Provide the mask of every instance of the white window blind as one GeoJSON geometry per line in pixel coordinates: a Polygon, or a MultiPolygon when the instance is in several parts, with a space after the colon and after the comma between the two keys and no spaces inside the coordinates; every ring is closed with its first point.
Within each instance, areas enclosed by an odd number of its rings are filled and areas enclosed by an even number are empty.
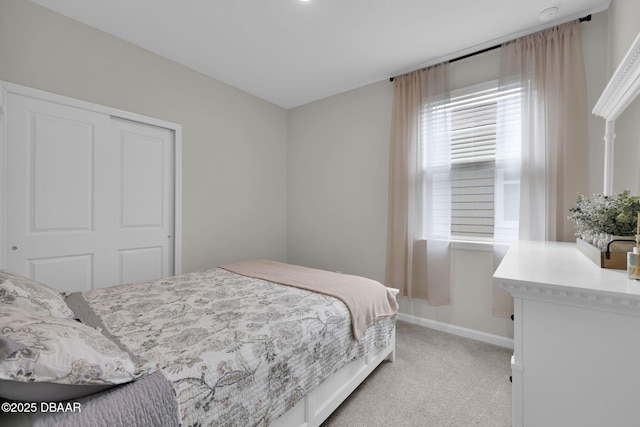
{"type": "MultiPolygon", "coordinates": [[[[448,129],[450,144],[450,188],[451,192],[450,211],[450,229],[452,238],[470,240],[492,240],[494,231],[494,224],[496,220],[501,223],[505,217],[505,212],[495,212],[496,200],[495,187],[504,183],[501,175],[496,173],[496,145],[498,106],[500,101],[518,99],[514,102],[519,103],[519,93],[517,89],[507,91],[498,89],[497,80],[452,92],[449,102],[443,107],[450,121],[448,129]]],[[[502,205],[503,194],[497,194],[498,205],[502,205]]],[[[509,120],[519,120],[519,114],[515,114],[509,120]]],[[[511,180],[504,184],[514,184],[511,180]]],[[[442,110],[442,106],[433,108],[442,110]]]]}
{"type": "Polygon", "coordinates": [[[495,161],[496,143],[496,124],[498,89],[495,84],[488,88],[477,89],[469,93],[467,88],[462,94],[453,94],[448,105],[451,121],[451,165],[455,165],[495,161]]]}
{"type": "Polygon", "coordinates": [[[456,237],[470,237],[480,239],[489,239],[493,237],[494,217],[494,162],[486,161],[479,163],[452,164],[451,199],[451,236],[456,237]]]}
{"type": "Polygon", "coordinates": [[[498,93],[497,84],[493,83],[487,87],[475,87],[453,94],[448,105],[451,122],[451,236],[480,239],[489,239],[493,237],[494,215],[494,176],[495,166],[497,99],[498,93]]]}

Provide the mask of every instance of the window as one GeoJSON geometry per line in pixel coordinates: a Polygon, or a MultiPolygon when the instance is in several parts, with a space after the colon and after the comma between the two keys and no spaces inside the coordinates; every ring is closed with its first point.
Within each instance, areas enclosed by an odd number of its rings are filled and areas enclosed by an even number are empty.
{"type": "Polygon", "coordinates": [[[519,187],[519,172],[497,168],[497,154],[498,116],[509,124],[500,128],[510,130],[519,129],[519,89],[499,90],[497,80],[452,92],[448,102],[438,105],[425,105],[423,112],[423,132],[433,132],[434,137],[424,136],[425,144],[437,144],[440,148],[426,147],[423,151],[423,166],[425,178],[435,196],[427,198],[426,209],[447,211],[444,213],[430,213],[436,220],[432,221],[432,227],[442,227],[442,218],[446,218],[451,238],[457,240],[492,241],[495,227],[510,227],[515,220],[517,227],[517,192],[509,191],[519,187]],[[498,113],[505,104],[510,114],[498,113]],[[440,157],[439,161],[428,160],[428,156],[440,157]],[[432,177],[440,176],[440,183],[432,177]],[[500,101],[517,101],[512,104],[500,101]]]}

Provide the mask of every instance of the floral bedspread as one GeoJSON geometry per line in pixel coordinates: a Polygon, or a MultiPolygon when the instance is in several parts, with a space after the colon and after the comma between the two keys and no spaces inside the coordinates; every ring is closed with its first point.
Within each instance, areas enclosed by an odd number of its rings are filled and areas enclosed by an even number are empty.
{"type": "Polygon", "coordinates": [[[305,290],[238,275],[221,268],[159,280],[95,290],[84,293],[85,299],[102,319],[106,328],[133,354],[143,361],[153,361],[172,384],[177,397],[182,425],[259,426],[267,425],[293,406],[311,390],[344,365],[378,347],[387,345],[395,324],[395,316],[379,319],[358,342],[353,339],[349,314],[345,305],[338,299],[305,290]]]}

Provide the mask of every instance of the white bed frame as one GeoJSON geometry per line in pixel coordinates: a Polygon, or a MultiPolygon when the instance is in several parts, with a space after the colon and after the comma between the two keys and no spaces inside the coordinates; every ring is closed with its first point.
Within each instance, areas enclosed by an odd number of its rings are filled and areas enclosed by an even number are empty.
{"type": "MultiPolygon", "coordinates": [[[[290,410],[272,423],[271,427],[316,427],[321,425],[368,376],[384,360],[395,361],[395,344],[396,332],[394,328],[391,338],[387,347],[376,349],[367,355],[346,365],[331,376],[318,387],[311,391],[290,410]]],[[[398,288],[388,288],[395,298],[399,292],[398,288]]]]}

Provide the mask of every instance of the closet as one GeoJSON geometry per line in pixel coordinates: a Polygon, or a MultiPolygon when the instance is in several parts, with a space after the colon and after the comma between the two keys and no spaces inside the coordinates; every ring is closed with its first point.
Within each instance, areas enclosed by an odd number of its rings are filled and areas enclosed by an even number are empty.
{"type": "Polygon", "coordinates": [[[2,224],[0,238],[2,244],[0,266],[48,284],[62,291],[82,291],[118,284],[158,278],[179,273],[180,238],[179,229],[179,172],[180,126],[175,124],[0,81],[0,147],[2,175],[0,196],[2,224]]]}

